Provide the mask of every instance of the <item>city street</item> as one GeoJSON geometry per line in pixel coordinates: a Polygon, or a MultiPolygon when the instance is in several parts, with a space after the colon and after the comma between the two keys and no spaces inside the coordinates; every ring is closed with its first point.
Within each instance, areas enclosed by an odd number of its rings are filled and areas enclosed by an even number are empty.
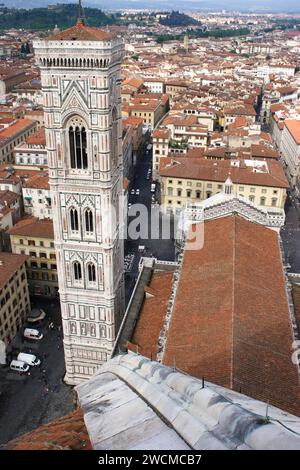
{"type": "MultiPolygon", "coordinates": [[[[130,254],[134,255],[134,260],[130,272],[125,273],[126,297],[126,304],[128,303],[138,274],[138,267],[141,256],[153,256],[159,259],[167,261],[174,261],[175,257],[174,241],[172,241],[172,233],[170,238],[166,239],[150,238],[151,226],[151,219],[150,215],[151,209],[151,199],[152,195],[151,190],[151,178],[147,179],[148,170],[152,168],[152,151],[147,152],[145,151],[140,159],[138,159],[134,172],[135,177],[129,191],[129,204],[142,204],[147,207],[149,213],[148,228],[149,238],[140,238],[136,240],[125,240],[125,256],[130,254]],[[141,193],[132,195],[131,192],[134,188],[134,191],[138,190],[141,193]],[[146,247],[143,252],[139,251],[140,246],[146,247]]],[[[131,211],[129,210],[128,224],[135,217],[130,217],[131,211]]],[[[157,204],[153,210],[158,211],[159,207],[157,204]]],[[[160,219],[160,226],[161,224],[161,216],[160,219]]]]}
{"type": "Polygon", "coordinates": [[[287,198],[285,209],[286,213],[286,222],[284,226],[281,231],[281,236],[283,243],[284,249],[288,263],[291,265],[289,272],[300,273],[300,210],[299,203],[298,199],[293,196],[287,198]]]}
{"type": "Polygon", "coordinates": [[[46,318],[39,324],[34,326],[26,324],[43,332],[44,336],[40,341],[24,341],[20,332],[14,342],[15,350],[13,355],[15,359],[19,351],[35,354],[41,361],[41,366],[31,367],[29,373],[20,376],[18,372],[10,370],[8,366],[0,368],[0,446],[12,439],[36,428],[41,425],[67,414],[73,409],[73,389],[62,382],[65,372],[63,352],[61,322],[59,305],[50,301],[37,300],[33,306],[43,308],[47,314],[46,318]],[[53,322],[53,329],[48,327],[53,322]]]}

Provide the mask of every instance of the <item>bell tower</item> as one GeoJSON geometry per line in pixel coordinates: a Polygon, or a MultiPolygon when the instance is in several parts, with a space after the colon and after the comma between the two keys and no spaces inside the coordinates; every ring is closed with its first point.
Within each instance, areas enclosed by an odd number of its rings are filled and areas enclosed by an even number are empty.
{"type": "Polygon", "coordinates": [[[50,187],[52,194],[53,216],[61,308],[63,323],[66,374],[65,381],[70,384],[76,384],[91,377],[100,365],[109,358],[124,311],[123,242],[120,236],[123,221],[121,197],[123,176],[122,159],[122,147],[120,77],[120,68],[123,55],[123,41],[111,33],[87,26],[83,18],[80,0],[77,24],[72,28],[56,33],[44,40],[37,40],[34,44],[36,59],[41,71],[49,168],[50,187]]]}

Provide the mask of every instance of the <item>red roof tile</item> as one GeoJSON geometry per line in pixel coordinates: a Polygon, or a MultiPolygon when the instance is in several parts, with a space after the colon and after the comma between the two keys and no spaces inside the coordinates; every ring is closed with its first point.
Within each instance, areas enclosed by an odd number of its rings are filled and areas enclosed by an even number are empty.
{"type": "Polygon", "coordinates": [[[157,351],[157,339],[163,326],[163,322],[172,285],[173,272],[164,272],[160,273],[154,273],[149,287],[145,288],[145,291],[150,295],[145,298],[141,311],[140,316],[135,328],[131,341],[132,344],[137,345],[139,353],[146,357],[155,358],[157,351]]]}
{"type": "Polygon", "coordinates": [[[11,450],[91,450],[92,448],[84,422],[82,410],[79,407],[77,410],[67,416],[49,424],[40,427],[31,432],[11,441],[7,444],[6,449],[11,450]]]}
{"type": "Polygon", "coordinates": [[[115,35],[109,32],[105,31],[95,28],[87,26],[82,22],[78,21],[76,25],[66,30],[57,33],[48,37],[48,41],[70,41],[68,40],[75,41],[104,41],[112,39],[115,35]]]}
{"type": "Polygon", "coordinates": [[[5,285],[26,261],[27,257],[26,255],[15,254],[2,252],[0,254],[0,292],[5,285]]]}
{"type": "Polygon", "coordinates": [[[54,236],[53,225],[53,221],[49,219],[38,219],[34,217],[24,217],[19,220],[15,226],[11,228],[8,232],[11,235],[17,235],[26,237],[39,238],[47,238],[53,240],[54,236]]]}
{"type": "Polygon", "coordinates": [[[274,231],[236,216],[231,216],[205,222],[204,231],[204,246],[201,250],[185,252],[168,336],[164,361],[168,365],[173,365],[175,356],[177,367],[190,374],[233,389],[260,400],[267,401],[276,406],[300,416],[300,392],[297,368],[291,361],[292,345],[293,340],[278,238],[278,234],[274,231]]]}

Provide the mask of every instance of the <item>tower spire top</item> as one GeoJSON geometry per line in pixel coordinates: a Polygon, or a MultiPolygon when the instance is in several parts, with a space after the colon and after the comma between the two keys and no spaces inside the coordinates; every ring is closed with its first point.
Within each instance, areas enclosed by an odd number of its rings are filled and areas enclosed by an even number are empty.
{"type": "Polygon", "coordinates": [[[80,0],[78,0],[78,15],[77,24],[81,24],[84,25],[84,19],[83,14],[82,1],[80,0]]]}

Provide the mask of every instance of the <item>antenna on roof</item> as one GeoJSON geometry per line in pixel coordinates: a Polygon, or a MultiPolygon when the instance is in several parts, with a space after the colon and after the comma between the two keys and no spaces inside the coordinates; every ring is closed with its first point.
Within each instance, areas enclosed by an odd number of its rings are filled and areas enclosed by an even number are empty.
{"type": "Polygon", "coordinates": [[[81,0],[79,0],[78,3],[78,15],[77,24],[82,24],[82,25],[86,24],[84,22],[83,11],[82,4],[81,0]]]}

